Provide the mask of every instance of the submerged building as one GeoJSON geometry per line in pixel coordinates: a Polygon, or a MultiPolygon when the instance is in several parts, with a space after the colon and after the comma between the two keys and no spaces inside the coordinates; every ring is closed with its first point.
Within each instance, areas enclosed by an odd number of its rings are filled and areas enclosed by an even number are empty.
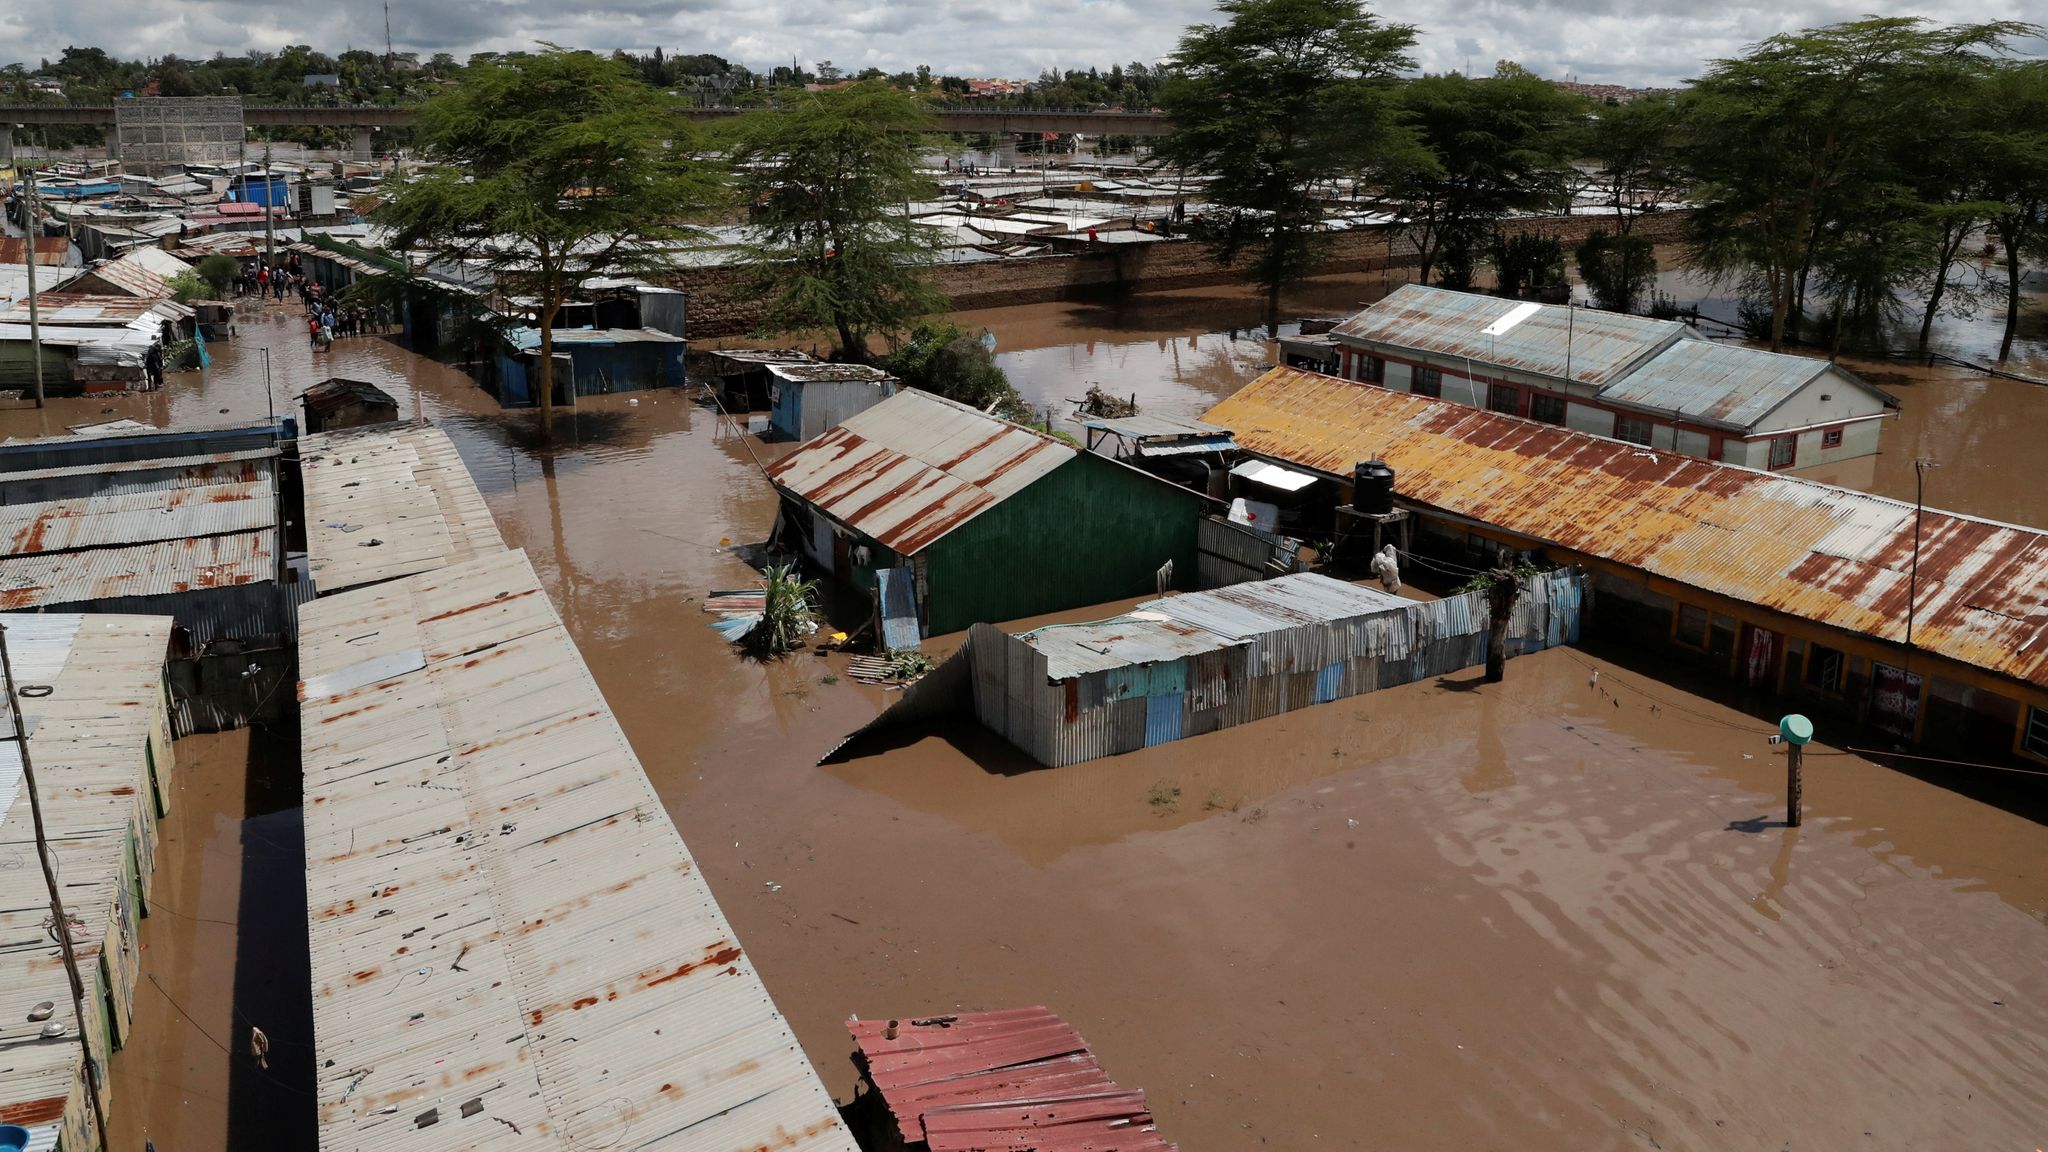
{"type": "Polygon", "coordinates": [[[1541,304],[1408,284],[1340,324],[1329,335],[1339,354],[1337,376],[1394,391],[1436,397],[1681,454],[1772,470],[1803,468],[1877,453],[1883,419],[1897,402],[1836,363],[1706,341],[1684,324],[1591,309],[1541,304]]]}
{"type": "Polygon", "coordinates": [[[1195,574],[1197,524],[1205,498],[1099,454],[923,391],[906,389],[769,465],[767,473],[782,497],[777,536],[825,575],[877,593],[885,618],[915,617],[923,636],[956,631],[978,622],[1016,619],[1155,591],[1162,580],[1190,587],[1195,574]]]}
{"type": "Polygon", "coordinates": [[[2048,533],[1762,471],[1702,460],[1534,421],[1328,376],[1277,367],[1210,410],[1203,419],[1231,426],[1242,449],[1344,486],[1358,462],[1379,459],[1395,470],[1397,501],[1417,518],[1421,543],[1482,552],[1526,552],[1585,569],[1600,600],[1600,627],[1635,642],[1666,640],[1670,653],[1817,714],[1867,723],[1901,740],[1937,742],[1952,750],[2048,758],[2048,533]]]}

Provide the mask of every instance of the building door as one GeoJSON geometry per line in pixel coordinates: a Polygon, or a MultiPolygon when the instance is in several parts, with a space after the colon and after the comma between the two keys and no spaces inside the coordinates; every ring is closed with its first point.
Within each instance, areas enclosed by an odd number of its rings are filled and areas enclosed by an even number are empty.
{"type": "Polygon", "coordinates": [[[1775,681],[1777,655],[1780,648],[1780,638],[1774,631],[1746,625],[1747,633],[1743,650],[1742,678],[1752,688],[1772,687],[1775,681]]]}

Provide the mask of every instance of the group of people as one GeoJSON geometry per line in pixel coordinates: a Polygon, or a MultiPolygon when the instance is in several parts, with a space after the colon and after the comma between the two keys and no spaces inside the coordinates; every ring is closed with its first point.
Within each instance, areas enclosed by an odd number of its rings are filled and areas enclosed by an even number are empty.
{"type": "Polygon", "coordinates": [[[337,305],[331,300],[325,299],[319,285],[315,284],[306,296],[307,321],[309,336],[315,351],[326,349],[337,336],[356,336],[364,333],[372,322],[372,314],[363,307],[355,305],[337,305]]]}

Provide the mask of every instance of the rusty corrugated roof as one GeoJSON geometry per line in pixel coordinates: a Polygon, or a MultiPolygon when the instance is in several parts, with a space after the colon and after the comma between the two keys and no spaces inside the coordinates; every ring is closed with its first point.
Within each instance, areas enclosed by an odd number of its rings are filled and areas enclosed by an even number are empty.
{"type": "Polygon", "coordinates": [[[735,935],[523,552],[500,551],[432,572],[321,598],[300,608],[305,839],[319,1147],[329,1152],[641,1149],[650,1152],[858,1152],[843,1120],[735,935]]]}
{"type": "Polygon", "coordinates": [[[1332,333],[1341,339],[1382,344],[1599,386],[1616,380],[1687,333],[1678,323],[1581,308],[1520,303],[1514,300],[1407,284],[1337,326],[1332,333]],[[1518,312],[1523,316],[1510,325],[1498,323],[1518,312]],[[1504,330],[1488,335],[1487,328],[1497,325],[1504,330]]]}
{"type": "Polygon", "coordinates": [[[771,482],[901,555],[910,556],[1078,455],[1074,446],[926,392],[906,390],[864,411],[767,468],[771,482]]]}
{"type": "MultiPolygon", "coordinates": [[[[1510,416],[1292,369],[1276,367],[1202,417],[1235,428],[1239,445],[1252,452],[1337,476],[1348,476],[1357,462],[1378,456],[1397,470],[1397,492],[1404,498],[1691,586],[1821,624],[1900,643],[1905,639],[1914,506],[1887,498],[1647,448],[1510,416]]],[[[2048,688],[2048,533],[1929,509],[1922,522],[1913,641],[1916,647],[1980,668],[2048,688]]]]}
{"type": "Polygon", "coordinates": [[[933,1152],[987,1152],[994,1149],[1030,1149],[1036,1152],[1171,1152],[1176,1147],[1158,1135],[1142,1091],[1121,1089],[1100,1066],[1077,1031],[1045,1007],[950,1014],[895,1021],[896,1037],[889,1039],[890,1021],[853,1019],[847,1024],[858,1049],[857,1060],[880,1094],[906,1144],[926,1143],[933,1152]]]}

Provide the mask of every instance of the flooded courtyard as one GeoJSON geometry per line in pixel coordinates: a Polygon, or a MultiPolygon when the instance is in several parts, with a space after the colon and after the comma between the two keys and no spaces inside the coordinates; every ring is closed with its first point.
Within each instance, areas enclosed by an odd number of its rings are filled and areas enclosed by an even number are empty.
{"type": "MultiPolygon", "coordinates": [[[[682,391],[591,399],[561,418],[558,445],[538,447],[530,413],[504,412],[460,374],[370,337],[315,355],[282,309],[249,320],[207,373],[177,375],[161,393],[0,413],[0,432],[25,437],[115,415],[185,426],[261,416],[330,374],[375,382],[453,437],[511,547],[525,549],[748,952],[835,1096],[853,1093],[844,1019],[1045,1003],[1077,1026],[1120,1082],[1145,1088],[1165,1134],[1187,1148],[2039,1148],[2048,1135],[2048,839],[2038,822],[1827,747],[1808,760],[1806,826],[1783,827],[1783,767],[1759,720],[1579,650],[1560,649],[1513,661],[1505,685],[1479,687],[1475,669],[1065,770],[1039,770],[972,725],[911,735],[827,769],[817,759],[894,698],[844,676],[841,658],[802,654],[769,665],[739,658],[705,623],[702,595],[749,578],[730,546],[764,536],[776,504],[747,440],[682,391]]],[[[309,1147],[290,1118],[293,1070],[304,1076],[312,1037],[283,1001],[305,952],[249,911],[296,882],[290,797],[250,784],[291,741],[209,736],[180,742],[181,806],[167,830],[143,954],[137,1033],[113,1066],[118,1147],[309,1147]],[[240,1039],[253,1018],[270,1034],[276,1076],[253,1077],[240,1039]]],[[[961,325],[997,336],[999,360],[1033,403],[1061,407],[1092,381],[1165,414],[1196,416],[1272,361],[1255,300],[1217,289],[963,313],[961,325]]],[[[2048,524],[2048,487],[2012,472],[2048,419],[2048,388],[1893,365],[1871,377],[1903,398],[1867,486],[1910,498],[1914,454],[1937,458],[1929,502],[2000,519],[2048,524]]],[[[1345,312],[1385,290],[1378,276],[1328,278],[1290,302],[1297,314],[1345,312]]]]}

